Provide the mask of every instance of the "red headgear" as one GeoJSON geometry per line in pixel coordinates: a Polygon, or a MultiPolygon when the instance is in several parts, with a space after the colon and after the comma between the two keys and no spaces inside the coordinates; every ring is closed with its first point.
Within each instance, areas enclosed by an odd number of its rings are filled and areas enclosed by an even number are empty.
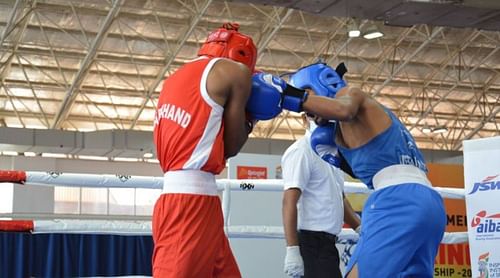
{"type": "Polygon", "coordinates": [[[225,23],[222,27],[210,33],[207,39],[198,52],[199,57],[200,56],[204,55],[212,57],[221,57],[228,58],[235,61],[240,62],[248,66],[252,72],[254,71],[257,55],[257,50],[251,38],[250,37],[238,32],[239,24],[235,23],[225,23]]]}

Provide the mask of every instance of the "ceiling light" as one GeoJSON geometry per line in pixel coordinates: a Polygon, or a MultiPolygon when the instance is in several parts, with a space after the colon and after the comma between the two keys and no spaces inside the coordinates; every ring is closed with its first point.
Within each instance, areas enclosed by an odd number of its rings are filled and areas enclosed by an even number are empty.
{"type": "Polygon", "coordinates": [[[448,129],[444,126],[440,126],[435,128],[431,131],[434,133],[444,133],[448,131],[448,129]]]}
{"type": "Polygon", "coordinates": [[[5,151],[1,152],[2,155],[13,156],[17,156],[18,154],[18,152],[14,151],[5,151]]]}
{"type": "Polygon", "coordinates": [[[68,155],[67,154],[55,153],[42,153],[41,155],[42,157],[53,158],[68,158],[68,155]]]}
{"type": "Polygon", "coordinates": [[[158,164],[160,162],[158,161],[160,160],[156,159],[150,158],[152,159],[145,159],[145,162],[158,164]]]}
{"type": "Polygon", "coordinates": [[[351,38],[358,37],[361,35],[361,31],[360,31],[358,26],[355,20],[354,19],[350,19],[348,22],[347,27],[348,36],[351,38]]]}
{"type": "Polygon", "coordinates": [[[359,30],[349,30],[348,32],[348,36],[351,38],[358,37],[361,35],[361,31],[359,30]]]}
{"type": "Polygon", "coordinates": [[[149,153],[144,153],[143,156],[145,158],[152,158],[153,157],[153,153],[147,152],[149,153]]]}
{"type": "Polygon", "coordinates": [[[135,158],[123,157],[114,157],[113,160],[117,162],[136,162],[140,161],[139,158],[135,158]]]}
{"type": "Polygon", "coordinates": [[[367,30],[364,32],[363,36],[365,39],[369,39],[369,40],[382,37],[384,34],[379,30],[378,29],[375,25],[370,25],[367,30]]]}
{"type": "Polygon", "coordinates": [[[423,133],[431,133],[432,131],[432,129],[426,126],[427,127],[423,127],[422,130],[423,133]]]}
{"type": "Polygon", "coordinates": [[[85,155],[78,155],[77,157],[78,159],[89,160],[97,160],[106,161],[110,159],[107,157],[101,156],[85,155]]]}

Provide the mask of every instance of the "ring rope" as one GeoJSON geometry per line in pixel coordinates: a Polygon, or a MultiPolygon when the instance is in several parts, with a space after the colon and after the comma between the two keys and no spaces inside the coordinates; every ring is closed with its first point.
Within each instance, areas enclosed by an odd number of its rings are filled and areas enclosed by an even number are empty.
{"type": "MultiPolygon", "coordinates": [[[[34,234],[61,233],[96,234],[133,235],[137,236],[144,235],[151,235],[151,229],[152,225],[151,221],[124,221],[118,220],[114,221],[106,220],[87,220],[65,219],[57,219],[53,220],[0,220],[0,231],[30,232],[34,234]]],[[[264,226],[252,225],[248,226],[242,225],[227,226],[227,235],[231,238],[251,238],[284,239],[284,234],[283,227],[279,226],[264,226]]],[[[455,232],[453,233],[445,233],[441,243],[445,244],[465,243],[468,241],[467,232],[455,232]]],[[[344,227],[338,236],[338,240],[349,240],[357,243],[359,235],[352,229],[344,227]]]]}
{"type": "MultiPolygon", "coordinates": [[[[104,175],[54,172],[24,171],[12,171],[0,170],[0,182],[46,186],[58,186],[112,188],[140,188],[161,189],[163,185],[163,177],[156,177],[121,175],[104,175]]],[[[0,220],[0,231],[14,231],[38,233],[80,233],[103,234],[134,235],[151,235],[151,221],[126,221],[54,219],[54,220],[0,220]]],[[[223,192],[222,204],[223,208],[225,230],[229,237],[234,238],[284,238],[283,226],[234,226],[228,225],[228,218],[230,207],[231,191],[271,191],[278,192],[283,190],[283,181],[279,179],[253,180],[249,179],[236,180],[231,179],[217,179],[217,189],[223,192]]],[[[444,198],[457,199],[464,199],[464,189],[438,187],[434,187],[444,198]]],[[[442,243],[447,244],[464,243],[468,241],[467,232],[445,233],[442,243]]],[[[361,183],[345,182],[344,193],[369,194],[374,192],[361,183]]],[[[344,228],[338,236],[339,240],[346,240],[357,241],[359,236],[351,229],[344,228]]]]}
{"type": "MultiPolygon", "coordinates": [[[[45,186],[93,187],[106,188],[138,188],[163,189],[163,177],[134,176],[128,175],[106,175],[65,173],[57,172],[21,171],[10,171],[0,170],[0,182],[6,182],[45,186]]],[[[255,180],[247,179],[236,180],[232,179],[217,179],[218,190],[221,191],[228,187],[233,191],[276,191],[278,192],[283,190],[283,181],[280,179],[255,180]]],[[[433,187],[443,198],[458,199],[464,199],[464,189],[457,188],[437,187],[433,187]]],[[[345,182],[344,189],[344,193],[367,194],[374,192],[361,183],[353,182],[345,182]]]]}

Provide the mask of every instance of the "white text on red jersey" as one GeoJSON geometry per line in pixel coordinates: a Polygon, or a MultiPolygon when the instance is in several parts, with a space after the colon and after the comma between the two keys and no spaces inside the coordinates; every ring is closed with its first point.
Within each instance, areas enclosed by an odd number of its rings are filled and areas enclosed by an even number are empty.
{"type": "Polygon", "coordinates": [[[183,109],[172,104],[168,103],[164,104],[157,110],[155,114],[154,125],[158,125],[161,119],[165,119],[170,120],[176,123],[182,127],[182,128],[186,128],[189,124],[191,119],[191,115],[183,109]]]}

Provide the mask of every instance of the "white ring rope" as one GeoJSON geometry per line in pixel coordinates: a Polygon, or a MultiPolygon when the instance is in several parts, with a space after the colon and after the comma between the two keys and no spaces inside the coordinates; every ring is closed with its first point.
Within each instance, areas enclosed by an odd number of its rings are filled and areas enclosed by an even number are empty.
{"type": "MultiPolygon", "coordinates": [[[[25,171],[26,177],[24,183],[29,185],[58,186],[113,188],[138,188],[163,189],[163,177],[132,176],[128,175],[105,175],[46,172],[25,171]]],[[[255,180],[247,179],[235,180],[227,179],[217,179],[218,190],[222,191],[229,186],[232,191],[276,191],[278,192],[283,190],[283,181],[280,179],[255,180]]],[[[432,187],[440,193],[443,198],[458,199],[464,199],[464,189],[455,188],[432,187]]],[[[345,193],[369,194],[373,191],[361,183],[349,182],[345,182],[344,189],[345,193]]]]}
{"type": "MultiPolygon", "coordinates": [[[[26,171],[0,171],[0,182],[11,182],[31,185],[54,186],[87,187],[112,188],[140,188],[161,189],[163,185],[163,177],[130,176],[126,175],[105,175],[26,171]]],[[[279,179],[253,180],[247,179],[238,180],[225,179],[219,179],[217,182],[218,190],[222,192],[222,202],[225,230],[230,238],[284,238],[283,228],[279,226],[234,226],[228,225],[228,216],[230,211],[231,191],[268,191],[279,192],[283,190],[283,181],[279,179]]],[[[132,235],[151,235],[151,222],[137,221],[80,220],[34,220],[32,233],[80,233],[103,234],[132,235]]],[[[448,244],[463,243],[468,241],[467,232],[455,232],[453,233],[446,233],[441,243],[448,244]]],[[[459,199],[464,199],[464,189],[434,187],[444,198],[459,199]]],[[[367,194],[374,192],[361,183],[345,182],[344,193],[367,194]]],[[[338,236],[339,240],[358,241],[358,234],[351,229],[343,229],[338,236]]]]}
{"type": "Polygon", "coordinates": [[[50,172],[44,172],[26,171],[26,179],[25,184],[47,186],[60,186],[83,187],[94,187],[101,188],[105,187],[110,188],[140,188],[163,189],[163,177],[132,176],[128,175],[107,175],[85,174],[50,172]]]}
{"type": "MultiPolygon", "coordinates": [[[[37,220],[33,221],[34,227],[33,234],[60,233],[97,234],[132,235],[151,235],[151,221],[120,221],[98,220],[71,220],[67,219],[61,220],[37,220]]],[[[279,226],[262,226],[253,225],[249,226],[227,226],[227,233],[230,238],[255,238],[284,239],[284,234],[283,227],[279,226]]],[[[468,242],[467,232],[456,232],[454,233],[445,233],[442,242],[444,244],[451,244],[468,242]]],[[[353,230],[348,228],[344,228],[337,238],[340,240],[350,240],[356,242],[360,236],[353,230]]]]}

